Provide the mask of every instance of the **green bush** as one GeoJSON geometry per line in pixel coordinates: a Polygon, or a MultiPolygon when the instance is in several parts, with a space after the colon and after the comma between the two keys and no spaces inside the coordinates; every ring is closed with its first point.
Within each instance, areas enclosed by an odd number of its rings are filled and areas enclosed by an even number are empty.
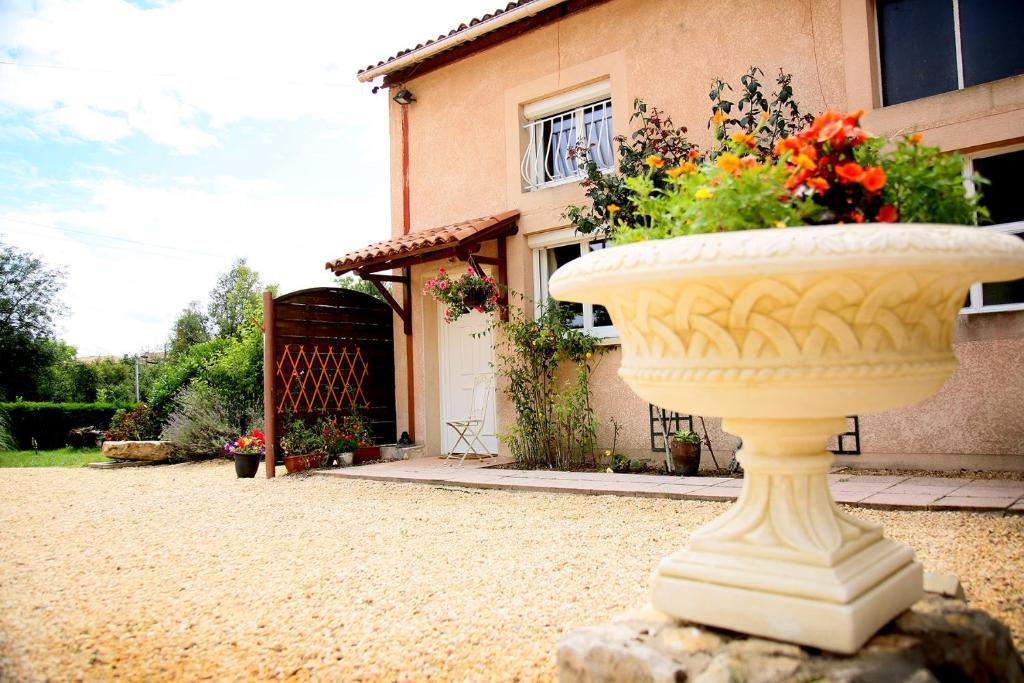
{"type": "Polygon", "coordinates": [[[147,405],[143,403],[132,409],[123,409],[116,412],[111,421],[109,429],[104,434],[105,440],[120,441],[141,441],[158,439],[161,426],[155,414],[147,405]]]}
{"type": "Polygon", "coordinates": [[[246,433],[259,423],[262,412],[262,405],[250,405],[246,411],[247,428],[240,432],[234,422],[238,417],[239,407],[228,408],[213,389],[197,380],[183,390],[174,400],[176,407],[162,433],[162,438],[173,443],[178,456],[191,461],[225,456],[224,444],[238,437],[239,433],[246,433]]]}
{"type": "Polygon", "coordinates": [[[16,402],[12,403],[0,403],[0,409],[8,415],[10,422],[10,431],[19,449],[31,449],[33,437],[39,449],[57,449],[66,445],[67,435],[71,429],[89,426],[94,426],[101,430],[107,429],[116,411],[132,407],[124,404],[102,403],[56,403],[34,402],[16,402]]]}
{"type": "Polygon", "coordinates": [[[17,450],[17,445],[11,432],[10,418],[6,412],[0,408],[0,452],[5,451],[12,451],[17,450]]]}

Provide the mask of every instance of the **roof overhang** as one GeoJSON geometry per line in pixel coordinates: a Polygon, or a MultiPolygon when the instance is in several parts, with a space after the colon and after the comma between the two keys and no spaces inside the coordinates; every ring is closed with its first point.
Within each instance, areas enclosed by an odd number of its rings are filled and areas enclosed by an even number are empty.
{"type": "Polygon", "coordinates": [[[338,276],[354,270],[359,276],[407,267],[421,263],[452,257],[464,259],[478,251],[483,242],[515,234],[517,230],[518,211],[509,211],[502,213],[439,227],[420,230],[386,241],[375,243],[327,263],[326,268],[338,276]]]}

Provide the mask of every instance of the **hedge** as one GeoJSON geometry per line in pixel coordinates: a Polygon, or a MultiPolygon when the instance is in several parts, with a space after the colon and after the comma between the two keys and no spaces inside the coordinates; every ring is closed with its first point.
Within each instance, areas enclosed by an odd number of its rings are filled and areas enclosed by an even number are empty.
{"type": "Polygon", "coordinates": [[[12,434],[20,449],[30,449],[32,445],[31,440],[35,438],[39,449],[50,449],[61,448],[66,445],[68,432],[75,428],[92,426],[104,431],[108,428],[112,417],[117,410],[124,408],[132,408],[131,404],[96,403],[11,402],[13,403],[0,403],[0,409],[9,415],[12,434]]]}

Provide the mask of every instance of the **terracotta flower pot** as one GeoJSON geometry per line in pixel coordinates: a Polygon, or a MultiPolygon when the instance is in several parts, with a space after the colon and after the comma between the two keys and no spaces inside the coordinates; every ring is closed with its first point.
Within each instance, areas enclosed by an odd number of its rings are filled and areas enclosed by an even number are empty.
{"type": "Polygon", "coordinates": [[[683,476],[693,476],[697,474],[699,469],[701,452],[701,444],[696,444],[680,441],[670,440],[670,450],[673,463],[674,473],[683,476]]]}
{"type": "Polygon", "coordinates": [[[284,455],[284,464],[288,473],[294,473],[317,467],[322,463],[323,456],[319,454],[305,454],[301,455],[284,455]]]}
{"type": "Polygon", "coordinates": [[[1024,277],[1024,242],[1012,236],[976,228],[901,224],[796,228],[705,234],[637,243],[593,252],[564,266],[551,278],[550,291],[557,299],[605,305],[623,342],[620,375],[644,401],[681,413],[723,416],[723,428],[744,439],[739,457],[745,472],[742,494],[730,511],[693,533],[685,547],[662,561],[653,579],[652,606],[683,619],[846,653],[856,651],[876,630],[918,600],[922,593],[922,569],[908,546],[883,538],[881,526],[841,512],[831,498],[825,476],[834,458],[826,449],[827,437],[845,430],[845,415],[895,409],[935,394],[957,365],[952,349],[953,326],[971,283],[1024,277]]]}
{"type": "Polygon", "coordinates": [[[354,462],[362,462],[381,459],[381,450],[379,446],[369,446],[367,447],[361,447],[356,450],[354,454],[354,462]]]}

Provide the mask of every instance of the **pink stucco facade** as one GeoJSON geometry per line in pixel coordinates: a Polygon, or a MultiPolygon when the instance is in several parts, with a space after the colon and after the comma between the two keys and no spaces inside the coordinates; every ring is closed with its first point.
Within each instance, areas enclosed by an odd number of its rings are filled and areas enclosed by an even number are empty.
{"type": "MultiPolygon", "coordinates": [[[[509,287],[532,296],[534,287],[534,262],[529,237],[567,227],[562,214],[567,205],[583,201],[583,193],[575,182],[532,192],[524,191],[519,169],[524,146],[522,106],[598,81],[609,80],[616,133],[626,134],[633,99],[639,97],[671,114],[675,122],[689,127],[691,139],[704,147],[708,143],[709,83],[718,75],[733,83],[753,64],[764,69],[768,81],[781,68],[792,74],[796,96],[805,111],[865,109],[864,126],[876,134],[920,130],[930,142],[966,152],[1012,145],[1024,141],[1024,75],[889,107],[880,108],[871,0],[788,0],[711,2],[706,0],[610,0],[550,23],[402,83],[417,99],[408,107],[409,139],[410,224],[413,231],[509,210],[520,211],[519,234],[509,240],[509,287]]],[[[954,345],[962,367],[938,395],[914,407],[862,418],[860,463],[942,468],[977,467],[1024,469],[1024,429],[1018,415],[1024,394],[1024,312],[961,316],[954,345]]],[[[413,268],[413,375],[416,435],[432,455],[441,450],[436,311],[432,302],[419,295],[424,279],[437,270],[435,263],[413,268]]],[[[650,455],[647,406],[617,378],[618,350],[613,344],[597,365],[593,377],[594,407],[605,423],[612,417],[622,426],[619,449],[634,455],[650,455]]],[[[401,106],[390,104],[393,234],[401,235],[403,210],[401,106]]],[[[396,379],[398,424],[407,424],[406,339],[396,322],[396,379]]],[[[736,440],[720,432],[717,419],[708,419],[714,442],[728,460],[736,440]]],[[[509,409],[499,398],[499,423],[509,420],[509,409]]]]}

